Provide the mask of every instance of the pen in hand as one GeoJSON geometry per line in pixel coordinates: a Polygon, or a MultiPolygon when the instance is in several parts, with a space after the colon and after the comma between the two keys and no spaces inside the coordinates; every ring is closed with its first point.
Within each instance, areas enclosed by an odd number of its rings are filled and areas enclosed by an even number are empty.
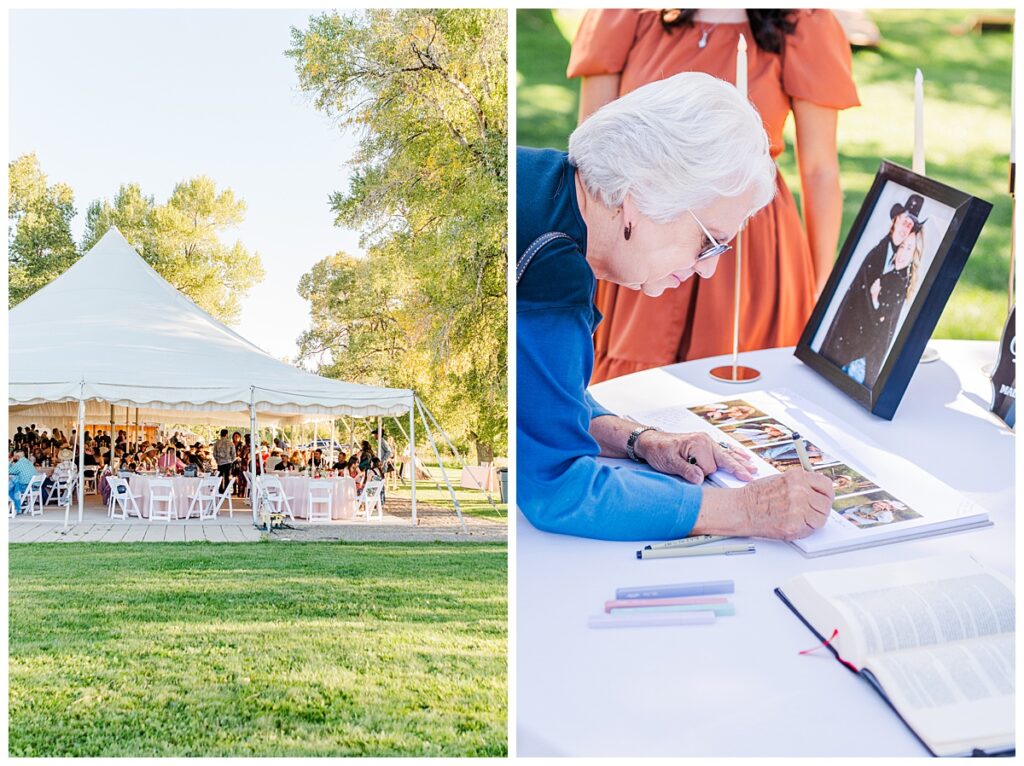
{"type": "Polygon", "coordinates": [[[805,471],[813,471],[813,467],[809,458],[806,447],[806,441],[798,432],[793,432],[792,436],[795,448],[799,458],[801,465],[805,471]]]}

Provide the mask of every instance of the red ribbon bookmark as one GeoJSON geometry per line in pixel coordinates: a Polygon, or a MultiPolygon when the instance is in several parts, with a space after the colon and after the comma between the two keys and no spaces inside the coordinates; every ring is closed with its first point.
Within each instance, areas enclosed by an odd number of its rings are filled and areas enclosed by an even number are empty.
{"type": "MultiPolygon", "coordinates": [[[[826,646],[830,646],[832,641],[836,639],[839,633],[838,629],[836,627],[830,637],[819,645],[809,649],[802,650],[797,654],[806,655],[816,651],[826,646]]],[[[860,672],[852,663],[843,659],[836,653],[837,660],[854,672],[860,672]]]]}

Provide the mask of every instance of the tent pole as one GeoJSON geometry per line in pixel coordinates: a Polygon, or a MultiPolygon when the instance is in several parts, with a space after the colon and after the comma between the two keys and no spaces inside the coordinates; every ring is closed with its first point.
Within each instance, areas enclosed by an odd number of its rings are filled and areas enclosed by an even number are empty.
{"type": "Polygon", "coordinates": [[[468,529],[465,524],[461,511],[459,503],[444,466],[426,416],[424,413],[424,408],[421,400],[417,399],[416,403],[419,407],[426,432],[440,467],[445,482],[451,497],[463,531],[468,533],[468,529]]]}
{"type": "Polygon", "coordinates": [[[411,501],[412,523],[417,526],[416,480],[415,447],[414,413],[415,414],[415,394],[409,411],[409,452],[411,469],[411,501]]]}
{"type": "MultiPolygon", "coordinates": [[[[78,518],[80,524],[83,520],[84,506],[84,494],[82,484],[82,479],[84,468],[84,430],[85,415],[84,382],[80,390],[80,395],[78,413],[78,439],[80,446],[78,450],[79,467],[78,486],[78,518]]],[[[65,515],[65,527],[68,527],[68,519],[70,508],[70,498],[68,498],[68,504],[65,515]]]]}
{"type": "Polygon", "coordinates": [[[382,442],[382,420],[380,416],[377,416],[377,434],[378,450],[377,448],[378,455],[378,459],[383,462],[383,453],[381,444],[382,442]]]}
{"type": "Polygon", "coordinates": [[[113,433],[115,425],[115,418],[114,405],[110,404],[110,430],[109,434],[110,444],[110,464],[112,467],[115,458],[114,435],[113,433]]]}
{"type": "MultiPolygon", "coordinates": [[[[428,408],[421,404],[422,409],[426,412],[434,426],[441,434],[444,438],[448,446],[459,461],[463,469],[467,471],[472,478],[472,473],[449,437],[428,408]]],[[[485,491],[488,500],[497,513],[498,511],[490,490],[481,486],[479,481],[473,476],[473,480],[477,485],[478,489],[485,491]]]]}
{"type": "Polygon", "coordinates": [[[249,491],[250,503],[254,522],[256,521],[257,505],[258,507],[256,484],[257,475],[256,470],[256,457],[255,434],[257,422],[256,418],[255,397],[255,386],[250,386],[250,440],[251,444],[250,453],[250,472],[251,480],[249,484],[249,491]]]}
{"type": "Polygon", "coordinates": [[[135,439],[136,451],[140,442],[140,428],[139,413],[139,409],[137,406],[135,409],[135,439]]]}

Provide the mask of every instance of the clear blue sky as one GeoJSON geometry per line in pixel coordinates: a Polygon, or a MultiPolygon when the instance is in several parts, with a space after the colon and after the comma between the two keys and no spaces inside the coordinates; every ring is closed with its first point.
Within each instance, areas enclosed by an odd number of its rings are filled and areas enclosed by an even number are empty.
{"type": "Polygon", "coordinates": [[[225,238],[237,238],[262,257],[267,277],[244,300],[239,332],[277,357],[295,357],[297,335],[310,324],[308,305],[295,291],[299,279],[315,262],[339,250],[359,254],[357,233],[334,227],[328,194],[348,187],[346,162],[356,149],[354,135],[344,134],[299,91],[292,60],[284,56],[292,26],[303,28],[312,11],[232,10],[144,10],[80,11],[11,11],[10,16],[10,158],[35,150],[50,182],[61,181],[72,187],[78,212],[73,229],[77,241],[81,239],[86,208],[93,199],[112,198],[121,183],[138,182],[145,193],[165,201],[178,181],[203,173],[247,202],[246,221],[225,238]]]}

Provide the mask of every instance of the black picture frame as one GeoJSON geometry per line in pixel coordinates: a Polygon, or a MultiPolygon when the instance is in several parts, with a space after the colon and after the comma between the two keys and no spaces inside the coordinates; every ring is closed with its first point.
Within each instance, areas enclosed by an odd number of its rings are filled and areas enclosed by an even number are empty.
{"type": "MultiPolygon", "coordinates": [[[[992,204],[884,159],[847,237],[825,287],[805,327],[795,351],[795,356],[875,415],[891,421],[942,312],[991,211],[992,204]],[[871,345],[867,375],[863,356],[858,360],[863,381],[858,381],[836,358],[843,358],[839,348],[845,337],[870,338],[874,332],[849,332],[850,318],[871,292],[856,288],[866,283],[869,275],[879,274],[877,265],[897,235],[892,233],[899,215],[897,208],[909,213],[915,232],[922,231],[934,238],[942,230],[939,247],[930,254],[922,274],[918,274],[909,308],[898,312],[891,340],[882,329],[876,331],[883,341],[871,345]],[[883,238],[869,250],[864,250],[882,232],[883,238]],[[930,217],[933,224],[930,230],[925,228],[930,217]],[[911,200],[917,194],[924,203],[911,200]]],[[[864,320],[855,326],[881,328],[864,320]]],[[[928,237],[922,234],[920,241],[926,243],[928,237]]]]}

